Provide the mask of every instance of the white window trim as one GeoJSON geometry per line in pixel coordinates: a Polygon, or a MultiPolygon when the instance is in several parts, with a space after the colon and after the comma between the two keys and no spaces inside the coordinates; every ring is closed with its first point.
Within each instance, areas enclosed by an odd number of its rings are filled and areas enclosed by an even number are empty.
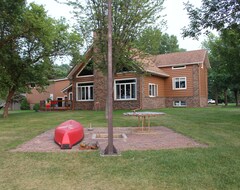
{"type": "Polygon", "coordinates": [[[95,75],[90,75],[78,76],[78,74],[76,78],[80,78],[93,77],[95,75]]]}
{"type": "Polygon", "coordinates": [[[79,100],[78,97],[78,84],[92,83],[93,83],[93,87],[94,86],[94,82],[92,81],[88,81],[84,82],[77,82],[76,85],[76,101],[81,102],[89,102],[94,101],[94,91],[93,94],[93,99],[85,100],[79,100]]]}
{"type": "Polygon", "coordinates": [[[173,107],[187,107],[187,102],[186,101],[182,101],[176,100],[178,101],[173,101],[173,107]],[[179,105],[174,104],[177,102],[179,102],[179,105]],[[185,105],[182,105],[182,102],[185,102],[185,105]]]}
{"type": "Polygon", "coordinates": [[[172,66],[172,70],[186,69],[186,65],[180,65],[178,66],[172,66]]]}
{"type": "Polygon", "coordinates": [[[73,92],[69,92],[68,96],[68,100],[71,101],[72,101],[70,98],[72,94],[72,100],[73,98],[73,92]]]}
{"type": "MultiPolygon", "coordinates": [[[[137,79],[135,78],[124,78],[122,79],[115,79],[114,82],[114,100],[119,101],[128,101],[137,100],[137,79]],[[124,81],[125,80],[135,80],[136,81],[135,86],[135,98],[123,99],[117,99],[117,95],[116,82],[119,81],[124,81]]],[[[127,84],[133,84],[131,83],[124,83],[127,84]]]]}
{"type": "Polygon", "coordinates": [[[172,86],[173,90],[186,90],[187,88],[187,77],[174,77],[173,79],[172,77],[172,86]],[[185,88],[176,88],[175,81],[177,78],[180,79],[180,78],[184,78],[185,82],[185,88]]]}
{"type": "Polygon", "coordinates": [[[158,95],[158,85],[154,83],[149,83],[148,86],[148,94],[150,91],[150,86],[154,86],[155,90],[155,94],[154,95],[150,95],[149,93],[149,97],[157,97],[158,95]]]}

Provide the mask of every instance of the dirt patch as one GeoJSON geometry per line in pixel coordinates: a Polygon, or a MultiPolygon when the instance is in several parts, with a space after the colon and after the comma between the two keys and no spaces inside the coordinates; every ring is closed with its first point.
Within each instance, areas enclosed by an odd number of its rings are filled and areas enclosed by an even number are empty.
{"type": "MultiPolygon", "coordinates": [[[[172,130],[165,127],[151,127],[150,131],[140,131],[142,130],[137,128],[123,127],[114,127],[114,133],[122,133],[126,134],[127,138],[118,138],[114,139],[114,145],[119,151],[136,150],[148,150],[171,149],[179,148],[196,147],[206,147],[206,145],[201,144],[197,142],[192,139],[180,134],[175,132],[172,130]]],[[[59,146],[54,142],[54,129],[52,129],[43,133],[31,140],[19,146],[15,149],[10,151],[17,152],[63,152],[82,151],[86,150],[79,150],[80,147],[79,144],[75,145],[72,149],[61,150],[59,146]]],[[[107,145],[107,138],[93,139],[94,134],[98,134],[107,133],[107,128],[95,128],[91,132],[84,128],[84,137],[83,141],[87,143],[98,141],[101,150],[105,149],[107,145]]]]}

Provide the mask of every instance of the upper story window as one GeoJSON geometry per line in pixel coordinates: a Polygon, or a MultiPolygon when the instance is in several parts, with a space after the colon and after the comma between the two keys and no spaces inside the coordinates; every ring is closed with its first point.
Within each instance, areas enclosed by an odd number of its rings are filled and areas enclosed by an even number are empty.
{"type": "Polygon", "coordinates": [[[149,83],[149,97],[157,97],[158,95],[158,85],[157,84],[149,83]]]}
{"type": "Polygon", "coordinates": [[[77,83],[77,90],[76,88],[77,96],[77,101],[91,101],[95,100],[93,98],[93,82],[90,82],[86,83],[77,83]]]}
{"type": "Polygon", "coordinates": [[[172,79],[173,84],[173,88],[174,90],[187,89],[187,86],[186,77],[177,77],[172,79]]]}
{"type": "Polygon", "coordinates": [[[186,67],[186,65],[181,65],[177,66],[173,66],[172,68],[173,70],[176,69],[185,69],[186,67]]]}
{"type": "Polygon", "coordinates": [[[93,62],[91,59],[84,68],[78,73],[77,77],[80,78],[78,77],[83,77],[92,76],[93,74],[93,62]]]}
{"type": "Polygon", "coordinates": [[[114,85],[114,96],[115,100],[136,100],[136,86],[137,82],[136,79],[122,79],[120,80],[115,80],[114,85]]]}

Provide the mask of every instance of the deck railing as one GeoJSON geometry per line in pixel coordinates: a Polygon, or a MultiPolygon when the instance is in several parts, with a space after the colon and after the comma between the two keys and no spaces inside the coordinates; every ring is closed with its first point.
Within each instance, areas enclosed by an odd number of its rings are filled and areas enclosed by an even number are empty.
{"type": "Polygon", "coordinates": [[[52,100],[50,101],[40,101],[40,110],[45,111],[53,111],[68,110],[72,110],[72,101],[70,100],[52,100]]]}

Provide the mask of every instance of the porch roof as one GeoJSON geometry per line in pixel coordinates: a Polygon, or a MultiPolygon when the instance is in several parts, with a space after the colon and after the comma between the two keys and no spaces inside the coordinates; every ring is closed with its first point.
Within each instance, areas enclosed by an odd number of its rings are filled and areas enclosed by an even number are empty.
{"type": "Polygon", "coordinates": [[[63,93],[64,93],[73,86],[72,85],[71,83],[70,85],[69,85],[60,91],[63,93]]]}

